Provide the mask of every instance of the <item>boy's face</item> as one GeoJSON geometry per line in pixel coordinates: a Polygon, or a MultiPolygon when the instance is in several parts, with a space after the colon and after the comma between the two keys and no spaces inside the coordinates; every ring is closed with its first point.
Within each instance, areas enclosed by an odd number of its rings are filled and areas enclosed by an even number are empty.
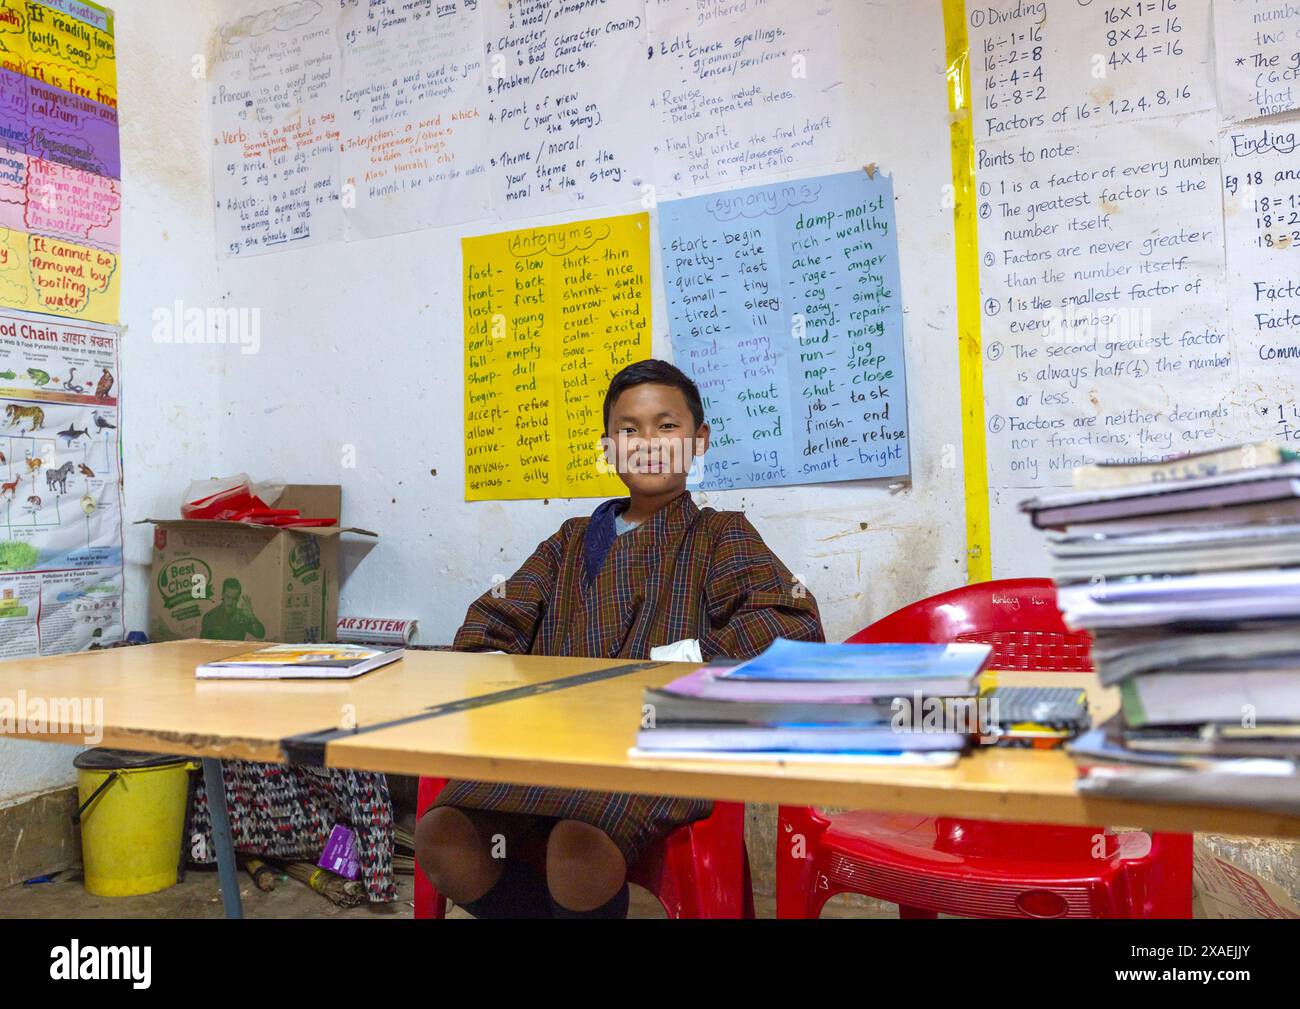
{"type": "Polygon", "coordinates": [[[697,427],[684,393],[674,386],[646,383],[627,389],[612,403],[609,419],[607,457],[624,483],[634,494],[657,495],[674,490],[684,489],[693,459],[707,451],[709,432],[707,423],[697,427]]]}

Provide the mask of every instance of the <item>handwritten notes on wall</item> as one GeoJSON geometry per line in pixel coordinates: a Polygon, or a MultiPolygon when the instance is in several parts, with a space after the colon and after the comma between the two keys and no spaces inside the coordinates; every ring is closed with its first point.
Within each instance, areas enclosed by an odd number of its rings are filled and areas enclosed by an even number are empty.
{"type": "Polygon", "coordinates": [[[1233,341],[1238,349],[1244,434],[1271,439],[1295,448],[1300,444],[1300,135],[1300,120],[1287,123],[1236,125],[1222,134],[1224,216],[1228,267],[1228,297],[1233,341]]]}
{"type": "Polygon", "coordinates": [[[465,337],[465,444],[467,500],[614,496],[623,486],[602,462],[603,400],[610,378],[623,366],[650,357],[649,217],[637,214],[467,238],[462,242],[465,337]]]}
{"type": "Polygon", "coordinates": [[[493,129],[490,137],[493,196],[498,210],[516,216],[613,203],[640,196],[642,182],[649,172],[649,150],[644,121],[630,111],[644,107],[644,80],[636,71],[644,65],[646,48],[645,0],[602,0],[598,3],[575,3],[570,0],[504,0],[487,4],[487,44],[493,129]]]}
{"type": "Polygon", "coordinates": [[[0,70],[0,145],[11,151],[21,151],[31,156],[108,178],[120,179],[121,175],[117,106],[102,104],[84,96],[69,93],[24,75],[21,71],[7,67],[0,70]]]}
{"type": "Polygon", "coordinates": [[[842,143],[838,0],[824,0],[801,5],[796,15],[789,5],[698,3],[693,0],[649,0],[651,75],[650,121],[655,124],[656,184],[678,191],[685,187],[748,183],[776,173],[839,160],[842,143]]]}
{"type": "Polygon", "coordinates": [[[120,294],[119,261],[114,253],[52,238],[0,229],[0,304],[71,318],[103,323],[115,323],[118,317],[120,294]]]}
{"type": "Polygon", "coordinates": [[[487,114],[484,86],[482,21],[476,0],[415,6],[400,0],[353,1],[342,13],[340,32],[343,47],[341,141],[344,211],[350,237],[368,237],[446,225],[484,217],[490,206],[485,162],[487,114]]]}
{"type": "Polygon", "coordinates": [[[103,323],[116,323],[119,309],[119,270],[121,195],[119,181],[0,147],[0,305],[103,323]]]}
{"type": "Polygon", "coordinates": [[[115,179],[78,170],[58,163],[31,157],[21,152],[0,149],[0,227],[86,243],[116,252],[121,244],[121,202],[120,183],[115,179]]]}
{"type": "Polygon", "coordinates": [[[1254,438],[1300,441],[1294,361],[1300,360],[1300,281],[1295,280],[1300,227],[1300,171],[1296,169],[1298,123],[1276,118],[1292,106],[1293,57],[1300,49],[1288,4],[1249,0],[1162,0],[1135,5],[1055,7],[1024,1],[972,7],[967,13],[974,98],[986,416],[994,573],[1023,574],[1041,568],[1039,545],[1022,537],[1023,519],[1014,506],[1032,488],[1069,486],[1073,467],[1090,462],[1146,461],[1254,438]],[[1270,114],[1268,123],[1236,122],[1270,114]]]}
{"type": "Polygon", "coordinates": [[[1287,112],[1300,109],[1300,4],[1290,0],[1214,0],[1214,36],[1219,88],[1220,109],[1225,119],[1234,121],[1287,112]]]}
{"type": "Polygon", "coordinates": [[[735,190],[662,204],[660,211],[660,239],[675,362],[696,380],[704,400],[713,443],[703,462],[702,490],[899,476],[909,472],[908,425],[902,334],[902,313],[892,181],[862,171],[735,190]]]}
{"type": "Polygon", "coordinates": [[[220,50],[210,73],[210,124],[213,140],[213,178],[219,251],[227,257],[250,256],[296,245],[313,245],[343,237],[338,141],[339,59],[334,18],[317,3],[296,3],[226,23],[220,30],[220,50]]]}
{"type": "Polygon", "coordinates": [[[504,220],[666,198],[721,184],[752,184],[802,168],[835,163],[842,157],[839,0],[819,0],[806,8],[767,2],[714,3],[691,0],[341,0],[332,6],[314,1],[277,6],[223,25],[209,87],[219,253],[226,257],[248,256],[341,239],[362,239],[495,217],[504,220]]]}
{"type": "Polygon", "coordinates": [[[1210,71],[1210,0],[1157,0],[1115,8],[1100,4],[1054,4],[1041,0],[1003,0],[992,4],[971,5],[967,13],[975,139],[1009,138],[1022,132],[1094,126],[1198,111],[1214,107],[1215,96],[1210,71]]]}
{"type": "Polygon", "coordinates": [[[0,42],[6,53],[0,73],[0,305],[99,323],[116,323],[119,315],[118,262],[121,240],[120,160],[116,103],[116,68],[113,13],[90,3],[7,3],[0,8],[0,42]]]}
{"type": "Polygon", "coordinates": [[[113,14],[93,4],[69,3],[55,0],[49,4],[27,3],[27,75],[51,86],[110,107],[117,107],[116,63],[113,14]]]}
{"type": "Polygon", "coordinates": [[[1070,484],[1072,469],[1098,458],[1154,458],[1215,445],[1219,404],[1229,396],[1236,371],[1225,319],[1223,228],[1216,197],[1219,181],[1217,138],[1212,112],[1164,121],[993,142],[979,146],[980,185],[990,191],[980,205],[988,441],[991,482],[1006,487],[1070,484]]]}

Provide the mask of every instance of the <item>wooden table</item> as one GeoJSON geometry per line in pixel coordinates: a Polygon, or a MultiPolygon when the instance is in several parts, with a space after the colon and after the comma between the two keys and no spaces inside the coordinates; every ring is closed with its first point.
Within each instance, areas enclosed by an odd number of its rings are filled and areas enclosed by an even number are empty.
{"type": "MultiPolygon", "coordinates": [[[[248,644],[190,641],[0,663],[0,696],[103,699],[102,746],[206,757],[204,773],[219,807],[224,807],[219,761],[227,758],[283,763],[287,758],[358,770],[754,802],[850,807],[988,819],[1300,838],[1300,818],[1241,809],[1157,804],[1081,797],[1074,790],[1074,764],[1064,752],[981,748],[951,768],[818,764],[783,760],[732,763],[631,758],[628,753],[638,727],[643,687],[662,685],[694,667],[682,664],[410,651],[403,660],[353,681],[197,681],[196,665],[248,650],[248,644]]],[[[1078,684],[1087,688],[1098,719],[1115,711],[1116,695],[1085,673],[1000,673],[1001,684],[1078,684]]],[[[234,861],[222,808],[213,808],[222,873],[234,884],[234,861]]],[[[23,738],[83,744],[82,733],[52,730],[23,738]]]]}

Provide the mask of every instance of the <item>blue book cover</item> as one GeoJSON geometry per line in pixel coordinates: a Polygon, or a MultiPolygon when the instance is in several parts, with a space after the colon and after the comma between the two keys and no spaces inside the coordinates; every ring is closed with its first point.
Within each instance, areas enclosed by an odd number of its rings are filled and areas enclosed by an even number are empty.
{"type": "Polygon", "coordinates": [[[989,662],[991,646],[971,643],[949,644],[839,644],[795,641],[779,638],[760,656],[719,674],[718,679],[738,681],[865,683],[887,682],[901,684],[937,681],[969,683],[975,679],[989,662]]]}

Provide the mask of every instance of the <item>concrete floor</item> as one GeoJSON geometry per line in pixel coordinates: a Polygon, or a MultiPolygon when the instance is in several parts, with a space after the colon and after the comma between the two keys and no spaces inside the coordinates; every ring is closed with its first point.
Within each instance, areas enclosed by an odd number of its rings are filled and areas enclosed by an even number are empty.
{"type": "MultiPolygon", "coordinates": [[[[78,871],[63,873],[53,883],[16,886],[0,891],[0,919],[39,919],[219,918],[223,916],[216,871],[190,869],[184,883],[154,894],[127,898],[102,898],[86,894],[78,871]]],[[[320,918],[399,919],[412,917],[412,876],[398,876],[398,901],[343,910],[296,880],[281,881],[271,894],[258,890],[247,876],[241,873],[241,897],[247,918],[282,919],[320,918]]],[[[649,919],[666,917],[657,900],[639,887],[632,887],[630,918],[649,919]]],[[[846,918],[894,917],[892,913],[869,907],[841,905],[838,900],[829,904],[823,917],[846,918]]],[[[756,912],[759,918],[775,918],[775,902],[773,897],[755,896],[756,912]]],[[[453,907],[450,918],[469,918],[462,910],[453,907]]]]}

